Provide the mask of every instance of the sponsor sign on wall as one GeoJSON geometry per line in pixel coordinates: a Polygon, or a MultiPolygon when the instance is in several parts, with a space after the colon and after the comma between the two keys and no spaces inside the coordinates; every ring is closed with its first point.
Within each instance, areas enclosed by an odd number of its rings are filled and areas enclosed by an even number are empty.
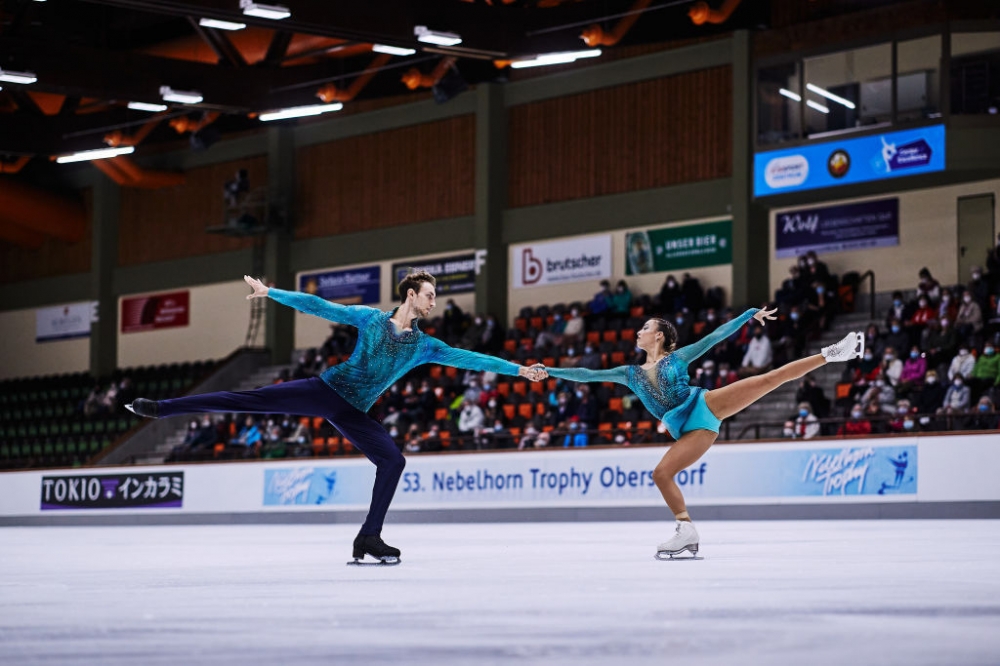
{"type": "Polygon", "coordinates": [[[669,227],[626,233],[626,274],[630,275],[727,264],[732,263],[732,224],[729,220],[708,223],[669,227]]]}
{"type": "Polygon", "coordinates": [[[843,185],[945,170],[945,129],[942,124],[918,129],[808,144],[792,148],[756,153],[754,160],[754,193],[757,197],[802,190],[843,185]]]}
{"type": "Polygon", "coordinates": [[[612,244],[610,235],[599,235],[540,243],[534,243],[511,246],[511,262],[514,288],[545,286],[574,282],[598,280],[612,277],[611,250],[612,244]]]}
{"type": "Polygon", "coordinates": [[[190,307],[189,301],[190,291],[182,291],[145,296],[122,298],[121,327],[121,333],[132,333],[164,328],[188,326],[190,307]]]}
{"type": "Polygon", "coordinates": [[[394,280],[393,287],[399,283],[411,269],[426,271],[433,275],[436,280],[436,296],[471,292],[475,291],[476,267],[476,253],[463,254],[438,257],[411,262],[404,262],[393,264],[392,271],[394,280]]]}
{"type": "Polygon", "coordinates": [[[899,199],[893,198],[850,204],[786,211],[775,215],[775,258],[795,257],[810,250],[822,253],[894,246],[899,244],[899,199]]]}
{"type": "Polygon", "coordinates": [[[90,475],[56,476],[42,476],[41,481],[41,491],[40,510],[130,508],[182,508],[185,476],[181,470],[173,472],[138,474],[133,473],[90,475]]]}
{"type": "Polygon", "coordinates": [[[36,309],[36,342],[45,342],[83,337],[89,337],[92,322],[97,321],[97,301],[90,301],[36,309]]]}
{"type": "MultiPolygon", "coordinates": [[[[651,449],[633,455],[603,452],[574,457],[498,455],[489,457],[447,456],[412,458],[401,480],[394,505],[445,506],[459,504],[545,505],[580,502],[657,504],[662,499],[651,474],[663,451],[651,449]]],[[[711,450],[700,462],[676,475],[676,480],[690,500],[751,500],[755,498],[839,498],[863,496],[917,495],[917,446],[867,446],[787,447],[762,451],[732,448],[711,450]]],[[[263,492],[263,506],[327,505],[364,506],[370,501],[374,470],[373,466],[303,466],[266,470],[263,492]]]]}
{"type": "Polygon", "coordinates": [[[299,291],[319,296],[327,300],[346,305],[377,304],[381,301],[380,286],[380,265],[370,266],[348,269],[299,274],[299,291]]]}

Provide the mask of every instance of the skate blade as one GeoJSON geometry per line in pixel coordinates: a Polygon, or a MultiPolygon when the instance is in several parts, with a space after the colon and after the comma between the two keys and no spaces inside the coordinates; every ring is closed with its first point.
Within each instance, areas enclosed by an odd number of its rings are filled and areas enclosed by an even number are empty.
{"type": "Polygon", "coordinates": [[[694,544],[694,546],[685,547],[675,551],[657,551],[654,557],[658,560],[663,561],[692,560],[702,560],[705,558],[697,556],[698,546],[694,544]],[[679,556],[688,551],[691,555],[679,556]]]}
{"type": "Polygon", "coordinates": [[[400,564],[401,560],[399,558],[390,556],[385,557],[372,560],[364,559],[360,558],[356,558],[352,561],[345,563],[349,566],[394,566],[400,564]]]}

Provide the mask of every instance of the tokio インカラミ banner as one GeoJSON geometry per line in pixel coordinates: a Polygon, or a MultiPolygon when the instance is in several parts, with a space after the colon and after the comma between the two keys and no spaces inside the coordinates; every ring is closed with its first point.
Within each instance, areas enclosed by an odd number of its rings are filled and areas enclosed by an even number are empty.
{"type": "Polygon", "coordinates": [[[184,475],[182,471],[143,473],[133,473],[72,475],[68,476],[54,475],[41,477],[40,507],[44,510],[131,508],[179,508],[183,507],[184,475]]]}

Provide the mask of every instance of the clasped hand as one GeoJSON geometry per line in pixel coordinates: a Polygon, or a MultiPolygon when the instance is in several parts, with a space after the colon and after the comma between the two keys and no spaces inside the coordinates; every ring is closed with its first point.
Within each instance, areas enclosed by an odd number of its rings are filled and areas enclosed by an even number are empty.
{"type": "Polygon", "coordinates": [[[524,377],[533,382],[541,381],[547,378],[548,374],[544,365],[540,363],[528,367],[522,366],[519,371],[520,376],[524,377]]]}

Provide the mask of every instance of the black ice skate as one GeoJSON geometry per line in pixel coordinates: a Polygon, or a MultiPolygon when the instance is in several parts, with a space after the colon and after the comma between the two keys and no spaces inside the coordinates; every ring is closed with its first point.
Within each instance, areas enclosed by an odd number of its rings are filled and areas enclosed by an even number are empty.
{"type": "Polygon", "coordinates": [[[400,564],[400,550],[386,544],[379,535],[357,535],[353,545],[353,554],[354,560],[347,563],[348,565],[365,566],[375,566],[396,565],[400,564]],[[375,561],[365,560],[367,554],[375,558],[375,561]]]}

